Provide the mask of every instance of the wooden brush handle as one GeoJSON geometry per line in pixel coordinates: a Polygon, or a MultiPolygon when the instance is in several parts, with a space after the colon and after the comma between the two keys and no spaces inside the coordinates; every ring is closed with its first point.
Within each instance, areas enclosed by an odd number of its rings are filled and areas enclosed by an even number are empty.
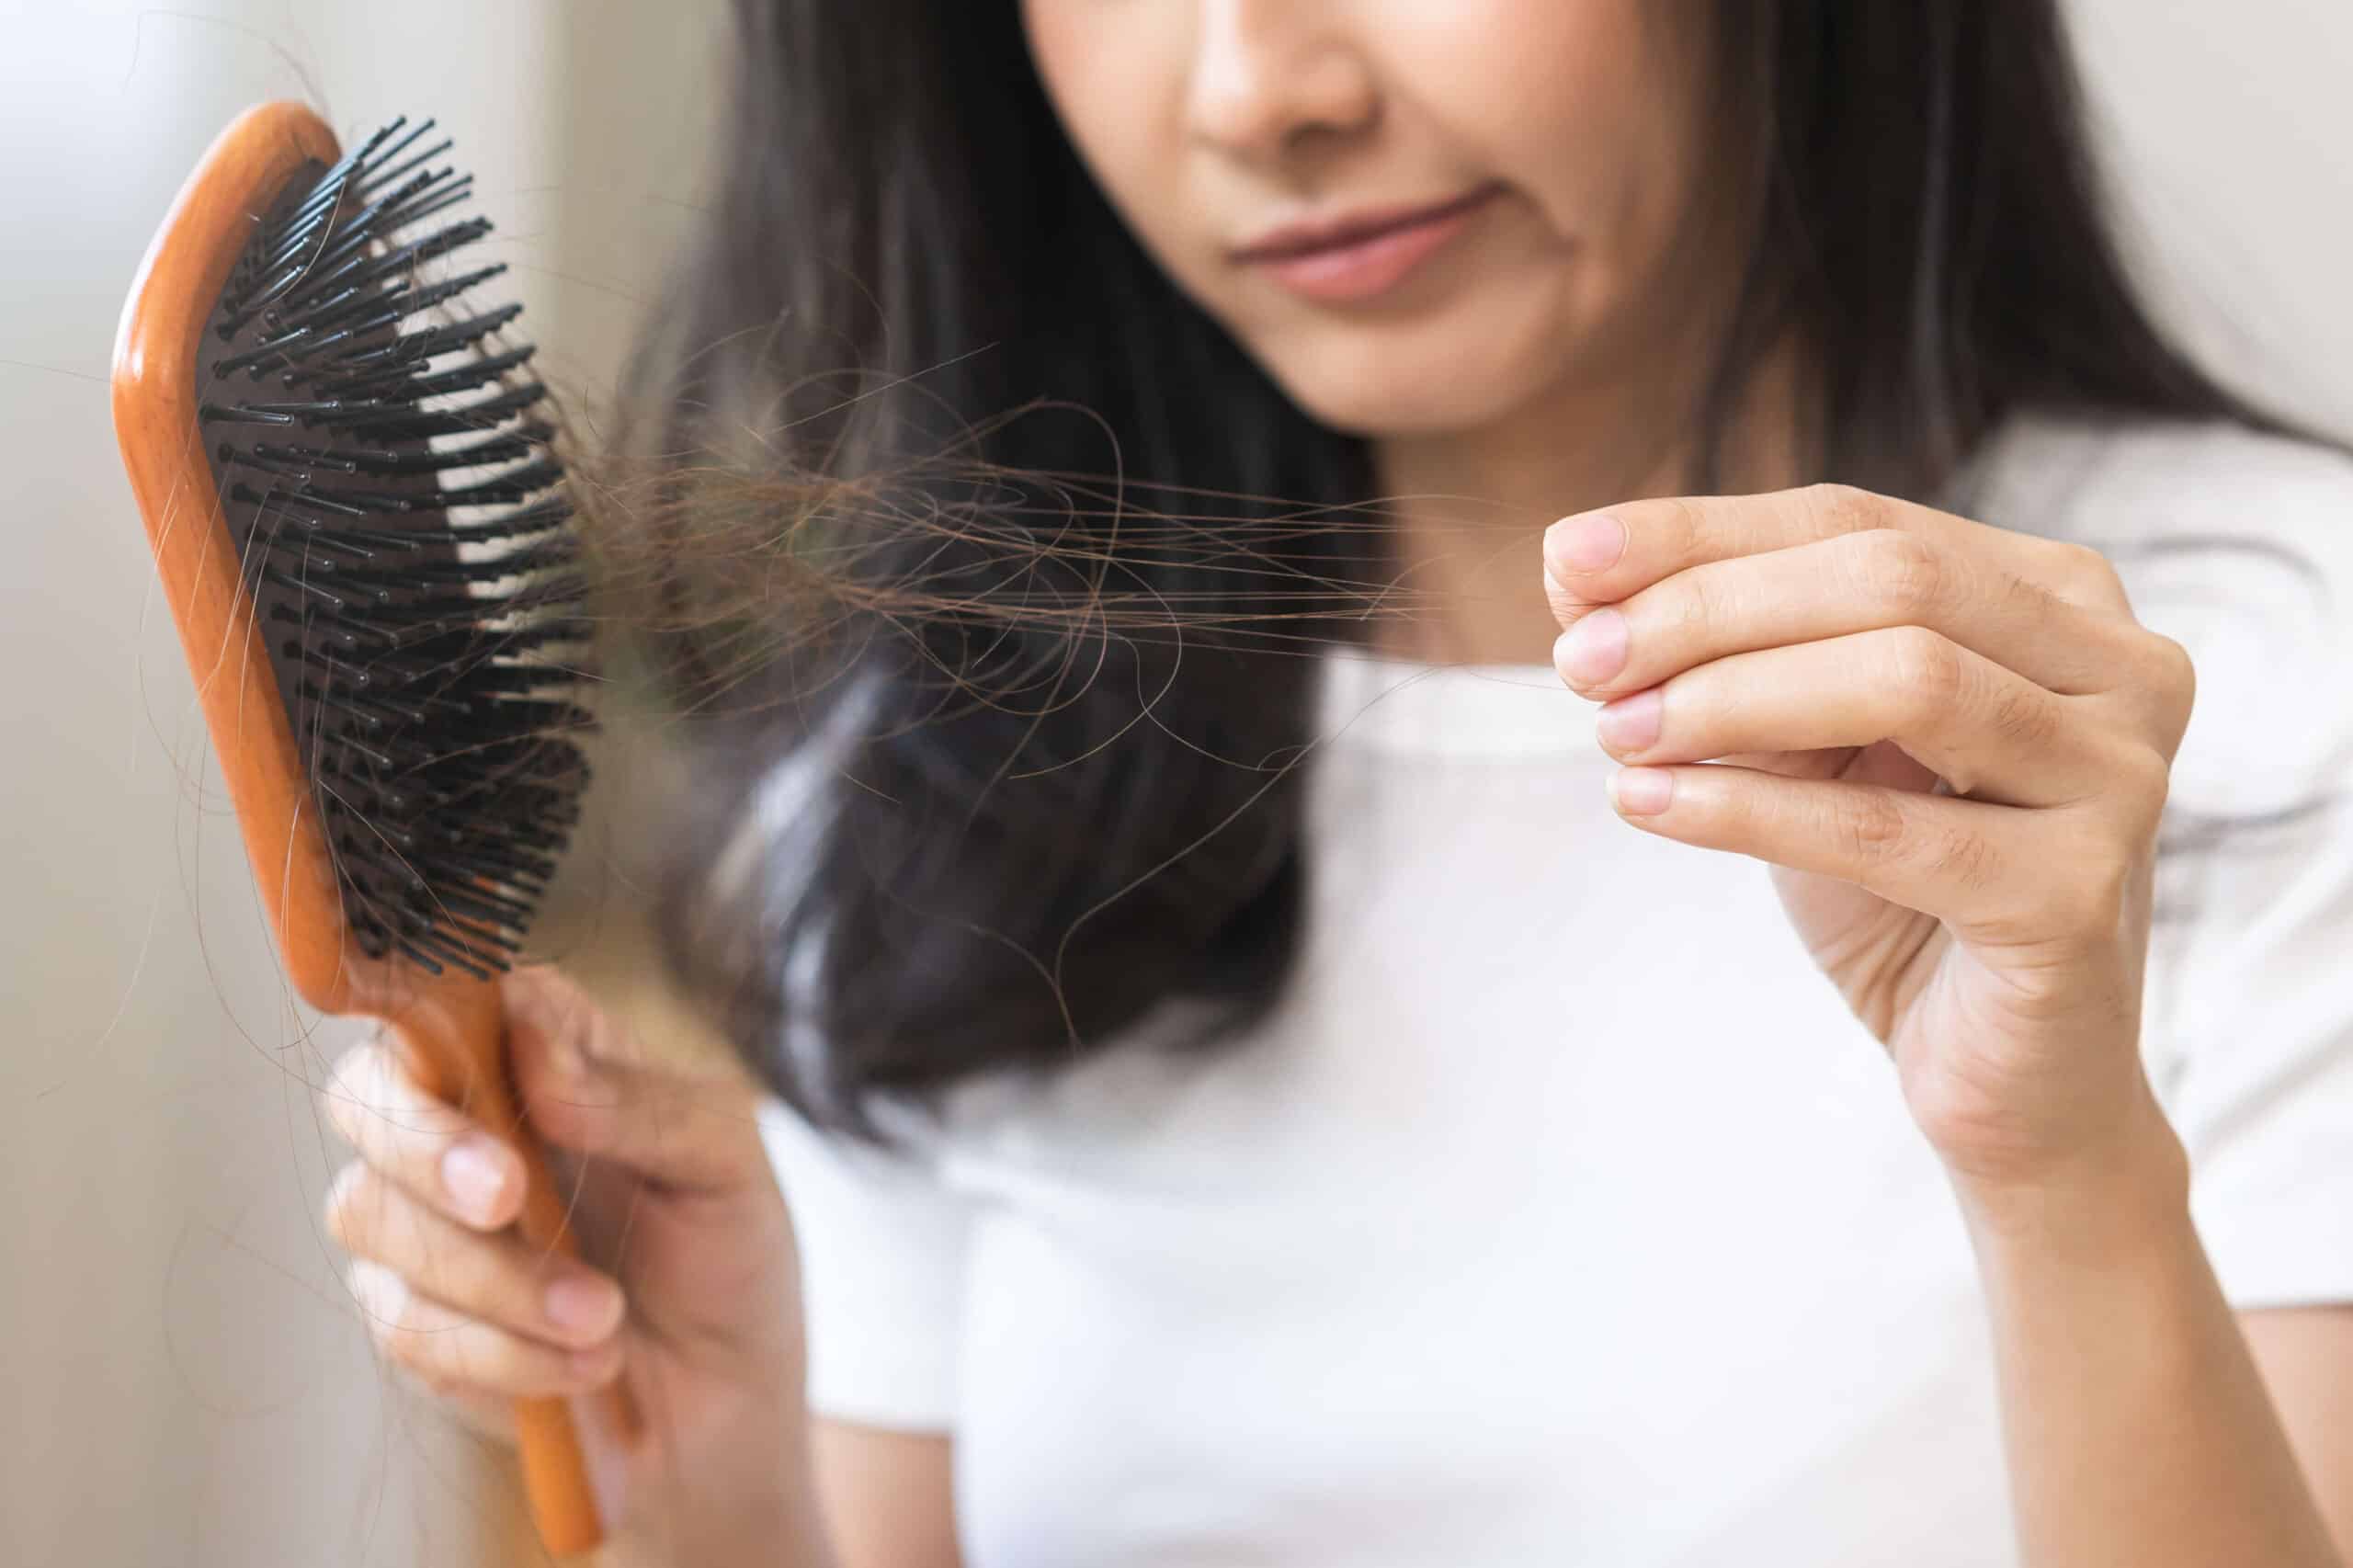
{"type": "MultiPolygon", "coordinates": [[[[122,452],[256,879],[292,990],[323,1014],[388,1017],[414,1045],[410,1066],[423,1084],[517,1144],[529,1185],[519,1229],[532,1245],[572,1256],[563,1203],[541,1147],[517,1113],[506,1075],[504,1016],[498,986],[453,972],[435,975],[395,956],[369,957],[344,916],[336,863],[222,501],[202,425],[199,377],[208,325],[257,225],[298,175],[335,165],[341,155],[335,134],[306,105],[283,101],[255,107],[222,131],[180,191],[142,264],[121,318],[112,380],[115,419],[122,452]]],[[[547,1550],[565,1556],[595,1547],[602,1533],[570,1403],[559,1398],[518,1402],[520,1460],[531,1510],[547,1550]]],[[[615,1433],[633,1437],[638,1423],[621,1383],[608,1393],[615,1433]]]]}
{"type": "MultiPolygon", "coordinates": [[[[565,1221],[565,1199],[556,1186],[543,1146],[517,1110],[507,1082],[504,1009],[495,983],[437,984],[419,993],[417,1006],[392,1019],[410,1045],[407,1067],[427,1092],[446,1100],[517,1149],[527,1174],[526,1201],[516,1226],[532,1247],[573,1258],[579,1253],[565,1221]]],[[[591,1550],[602,1541],[601,1523],[573,1411],[563,1396],[517,1399],[515,1413],[525,1491],[542,1542],[555,1555],[567,1556],[591,1550]]],[[[607,1390],[615,1432],[632,1432],[636,1418],[621,1384],[607,1390]]]]}

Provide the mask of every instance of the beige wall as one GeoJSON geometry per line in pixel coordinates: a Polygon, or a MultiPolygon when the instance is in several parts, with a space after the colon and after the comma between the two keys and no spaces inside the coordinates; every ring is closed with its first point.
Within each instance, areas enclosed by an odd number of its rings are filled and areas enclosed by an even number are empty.
{"type": "MultiPolygon", "coordinates": [[[[165,10],[128,0],[0,1],[0,520],[17,554],[0,576],[0,1562],[94,1568],[455,1563],[471,1551],[481,1471],[388,1398],[311,1217],[331,1157],[307,1091],[345,1031],[289,1015],[191,709],[189,689],[117,465],[101,380],[121,292],[153,222],[203,142],[244,102],[307,90],[292,57],[344,131],[403,110],[438,113],[459,135],[552,370],[593,403],[684,219],[709,92],[700,74],[722,0],[189,0],[165,10]]],[[[2333,0],[2077,0],[2098,88],[2175,310],[2239,378],[2353,429],[2353,100],[2337,77],[2353,53],[2353,9],[2333,0]]]]}
{"type": "Polygon", "coordinates": [[[2353,6],[2339,0],[2071,0],[2094,98],[2109,129],[2114,160],[2147,247],[2160,299],[2194,344],[2241,384],[2340,433],[2353,434],[2353,100],[2345,75],[2353,60],[2353,6]]]}

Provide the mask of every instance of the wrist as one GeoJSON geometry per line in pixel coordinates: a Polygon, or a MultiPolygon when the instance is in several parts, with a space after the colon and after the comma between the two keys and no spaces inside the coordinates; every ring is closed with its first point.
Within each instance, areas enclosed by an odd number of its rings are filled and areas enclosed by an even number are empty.
{"type": "Polygon", "coordinates": [[[806,1460],[779,1456],[764,1449],[776,1462],[769,1475],[748,1479],[740,1473],[686,1481],[677,1494],[665,1497],[659,1505],[634,1511],[628,1528],[613,1539],[600,1561],[612,1568],[829,1568],[834,1561],[814,1483],[806,1460]]]}
{"type": "Polygon", "coordinates": [[[723,1459],[714,1456],[705,1471],[712,1480],[691,1506],[710,1512],[709,1525],[724,1549],[686,1558],[691,1562],[789,1564],[792,1568],[818,1568],[832,1562],[816,1482],[812,1432],[803,1400],[796,1387],[781,1424],[770,1417],[748,1423],[741,1443],[723,1459]]]}
{"type": "Polygon", "coordinates": [[[1978,1176],[1957,1170],[1950,1173],[1966,1224],[1977,1247],[2096,1263],[2177,1235],[2188,1228],[2189,1168],[2186,1151],[2143,1081],[2135,1105],[2111,1135],[2026,1175],[1978,1176]]]}
{"type": "Polygon", "coordinates": [[[659,1452],[632,1453],[609,1503],[616,1517],[627,1517],[602,1560],[611,1568],[824,1568],[832,1562],[819,1501],[810,1424],[797,1375],[780,1384],[755,1372],[738,1389],[672,1388],[682,1418],[665,1428],[659,1452]]]}

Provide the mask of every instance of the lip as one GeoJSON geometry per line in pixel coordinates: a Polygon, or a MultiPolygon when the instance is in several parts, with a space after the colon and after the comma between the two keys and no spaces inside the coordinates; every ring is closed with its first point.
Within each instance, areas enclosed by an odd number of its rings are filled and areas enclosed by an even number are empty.
{"type": "Polygon", "coordinates": [[[1265,266],[1275,280],[1309,298],[1324,301],[1370,299],[1396,285],[1465,225],[1473,212],[1500,192],[1500,186],[1491,183],[1443,202],[1358,210],[1324,220],[1302,222],[1278,227],[1230,254],[1235,263],[1265,266]]]}

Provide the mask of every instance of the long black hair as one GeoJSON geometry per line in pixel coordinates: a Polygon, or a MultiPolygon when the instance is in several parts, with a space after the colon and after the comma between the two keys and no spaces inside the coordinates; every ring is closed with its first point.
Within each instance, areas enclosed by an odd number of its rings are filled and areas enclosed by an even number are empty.
{"type": "MultiPolygon", "coordinates": [[[[667,847],[655,918],[672,964],[772,1087],[817,1121],[869,1132],[878,1099],[922,1096],[981,1070],[1053,1064],[1105,1045],[1165,999],[1207,1003],[1172,1049],[1222,1039],[1275,1000],[1296,949],[1312,855],[1301,816],[1315,660],[1243,629],[1302,623],[1340,639],[1350,623],[1296,618],[1382,574],[1378,529],[1290,527],[1308,508],[1331,520],[1371,498],[1366,443],[1308,418],[1144,254],[1076,158],[1033,71],[1013,0],[740,0],[723,172],[710,220],[638,363],[641,447],[669,457],[673,501],[646,536],[670,555],[651,662],[692,719],[690,771],[702,789],[667,847]],[[879,589],[824,599],[825,636],[764,638],[761,619],[812,615],[806,597],[779,592],[767,612],[700,613],[689,555],[740,585],[793,562],[879,589]],[[1274,539],[1294,598],[1211,560],[1222,526],[1134,533],[1134,517],[1198,517],[1207,495],[1274,539]],[[693,476],[717,466],[799,475],[806,528],[696,506],[693,476]],[[1083,611],[1113,574],[1134,600],[1165,606],[1182,636],[1147,637],[1083,611]],[[1117,471],[1117,506],[1072,506],[1069,476],[1117,471]],[[934,587],[920,615],[892,609],[881,586],[918,577],[934,587]],[[912,516],[988,519],[984,528],[892,528],[912,516]]],[[[1927,497],[2015,411],[2252,418],[2166,339],[2136,297],[2106,217],[2072,59],[2055,0],[1722,0],[1712,25],[1719,144],[1745,161],[1723,187],[1741,208],[1748,259],[1707,397],[1692,415],[1706,454],[1766,350],[1794,330],[1816,367],[1815,476],[1927,497]]]]}

